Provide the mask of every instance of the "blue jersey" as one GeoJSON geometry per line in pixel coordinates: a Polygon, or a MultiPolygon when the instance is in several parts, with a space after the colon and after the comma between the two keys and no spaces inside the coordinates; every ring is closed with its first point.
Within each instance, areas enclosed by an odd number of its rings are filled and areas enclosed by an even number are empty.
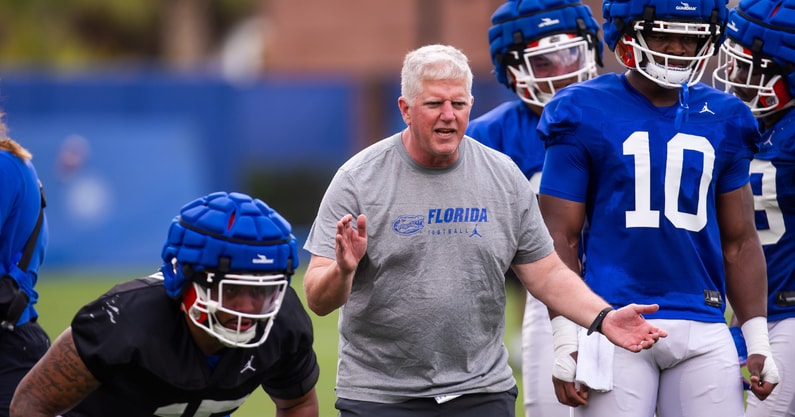
{"type": "Polygon", "coordinates": [[[764,133],[759,146],[759,150],[751,164],[751,181],[754,197],[757,230],[762,243],[767,263],[768,285],[768,319],[772,321],[795,317],[795,302],[787,303],[780,299],[789,293],[789,297],[795,297],[795,264],[792,259],[795,252],[795,111],[789,111],[775,126],[764,133]]]}
{"type": "Polygon", "coordinates": [[[538,129],[547,149],[540,193],[585,204],[590,229],[586,244],[585,280],[593,290],[615,306],[637,303],[658,303],[660,308],[653,318],[686,319],[707,322],[723,322],[725,305],[725,275],[716,210],[716,195],[738,189],[750,181],[748,170],[759,133],[749,108],[737,98],[702,84],[697,84],[682,92],[683,103],[668,107],[656,107],[630,85],[623,74],[606,74],[592,80],[570,86],[562,90],[546,105],[538,129]]]}
{"type": "MultiPolygon", "coordinates": [[[[469,123],[466,134],[489,147],[508,155],[519,167],[527,178],[536,184],[540,177],[544,159],[544,147],[537,134],[536,128],[539,118],[522,100],[516,100],[503,103],[469,123]]],[[[533,191],[538,192],[537,186],[533,191]]]]}
{"type": "Polygon", "coordinates": [[[27,241],[35,226],[40,211],[41,201],[37,175],[31,161],[24,161],[8,151],[0,150],[0,210],[0,277],[9,273],[29,296],[29,304],[18,321],[19,326],[33,318],[38,316],[33,306],[37,301],[38,295],[34,288],[37,280],[38,269],[43,260],[47,238],[46,221],[42,226],[27,272],[19,270],[16,264],[21,256],[27,241]]]}

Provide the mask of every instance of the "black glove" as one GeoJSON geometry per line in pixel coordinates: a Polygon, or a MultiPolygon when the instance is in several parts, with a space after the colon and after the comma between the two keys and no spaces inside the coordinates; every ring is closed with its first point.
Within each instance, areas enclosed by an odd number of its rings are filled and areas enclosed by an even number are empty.
{"type": "Polygon", "coordinates": [[[19,319],[27,306],[29,299],[27,293],[20,289],[16,281],[11,277],[6,275],[0,278],[0,328],[10,331],[14,330],[16,323],[19,319]]]}

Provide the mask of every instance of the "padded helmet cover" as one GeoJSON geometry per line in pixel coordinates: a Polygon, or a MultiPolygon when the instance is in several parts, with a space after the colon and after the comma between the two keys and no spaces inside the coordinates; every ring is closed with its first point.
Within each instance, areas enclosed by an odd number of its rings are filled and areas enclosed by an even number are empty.
{"type": "Polygon", "coordinates": [[[742,0],[736,7],[730,11],[726,31],[727,35],[741,45],[749,49],[756,58],[770,58],[780,67],[786,80],[789,94],[795,98],[795,0],[776,1],[766,0],[742,0]]]}
{"type": "Polygon", "coordinates": [[[196,273],[205,270],[223,273],[282,273],[289,277],[298,266],[297,244],[288,221],[262,201],[241,193],[216,192],[195,200],[182,207],[180,214],[172,220],[161,254],[164,264],[161,269],[168,294],[176,299],[191,280],[206,285],[201,279],[206,275],[196,273]],[[176,271],[171,261],[175,259],[179,262],[176,271]]]}
{"type": "Polygon", "coordinates": [[[523,49],[532,41],[551,35],[563,33],[573,33],[588,40],[589,46],[596,55],[596,62],[601,66],[603,45],[598,37],[599,25],[593,16],[589,7],[576,0],[508,0],[495,11],[491,18],[492,25],[488,32],[492,60],[495,68],[494,72],[499,82],[510,88],[506,73],[506,63],[504,59],[506,52],[512,49],[523,49]]]}
{"type": "Polygon", "coordinates": [[[728,12],[726,0],[604,0],[602,7],[603,16],[605,20],[603,24],[604,40],[610,49],[614,50],[619,39],[624,35],[635,36],[632,22],[640,20],[650,23],[655,20],[710,23],[712,28],[711,32],[715,37],[716,44],[720,44],[724,36],[723,28],[726,23],[728,12]]]}

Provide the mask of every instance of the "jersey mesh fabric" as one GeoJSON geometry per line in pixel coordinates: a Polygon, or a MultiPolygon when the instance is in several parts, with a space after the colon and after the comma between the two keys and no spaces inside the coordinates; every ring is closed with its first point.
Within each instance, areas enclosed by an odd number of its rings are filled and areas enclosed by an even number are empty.
{"type": "Polygon", "coordinates": [[[98,299],[82,308],[72,321],[72,334],[80,357],[102,385],[66,416],[136,416],[169,415],[165,410],[194,410],[188,416],[208,415],[201,412],[232,412],[260,385],[272,396],[286,399],[299,397],[309,391],[318,380],[319,370],[312,346],[313,340],[311,322],[295,292],[289,287],[281,310],[266,342],[257,348],[224,349],[216,366],[211,368],[206,358],[193,341],[184,316],[176,301],[167,296],[160,278],[151,277],[120,284],[98,299]]]}
{"type": "Polygon", "coordinates": [[[540,193],[586,203],[586,215],[590,230],[587,236],[584,275],[589,286],[613,305],[620,306],[632,303],[658,303],[661,309],[649,317],[724,322],[725,278],[715,204],[716,195],[737,189],[749,181],[748,169],[758,136],[756,123],[747,106],[735,97],[702,84],[691,86],[687,106],[656,107],[630,86],[623,74],[605,74],[595,79],[567,87],[546,106],[538,130],[548,146],[540,193]],[[723,294],[723,303],[716,307],[705,303],[705,290],[723,294]],[[677,112],[686,111],[681,128],[676,129],[673,122],[677,112]],[[620,107],[608,106],[604,103],[621,103],[620,107]]]}
{"type": "Polygon", "coordinates": [[[768,321],[774,321],[795,316],[795,305],[785,306],[775,300],[781,291],[795,291],[795,268],[792,261],[795,250],[795,187],[792,182],[795,177],[795,111],[790,111],[777,124],[764,133],[759,145],[760,150],[755,156],[752,165],[752,188],[757,202],[756,209],[756,222],[767,263],[769,296],[768,305],[768,321]]]}
{"type": "Polygon", "coordinates": [[[529,109],[527,104],[520,100],[514,100],[501,104],[493,109],[470,122],[467,128],[467,135],[484,144],[509,156],[519,167],[527,179],[541,172],[544,158],[544,145],[536,133],[536,127],[539,117],[529,109]]]}

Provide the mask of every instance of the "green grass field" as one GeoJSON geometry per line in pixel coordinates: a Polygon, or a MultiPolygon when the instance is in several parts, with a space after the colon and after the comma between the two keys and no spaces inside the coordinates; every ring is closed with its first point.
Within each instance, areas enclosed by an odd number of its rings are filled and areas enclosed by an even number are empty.
{"type": "MultiPolygon", "coordinates": [[[[97,297],[117,283],[139,275],[121,276],[117,274],[107,275],[103,278],[69,276],[50,276],[44,270],[37,287],[40,297],[37,307],[40,314],[40,323],[53,340],[68,326],[72,317],[81,306],[97,297]]],[[[315,347],[321,369],[320,378],[316,388],[320,405],[320,417],[332,417],[338,415],[334,406],[335,397],[334,392],[338,340],[336,312],[324,317],[320,317],[309,311],[313,322],[315,337],[315,347]]],[[[275,415],[273,403],[263,391],[257,390],[241,408],[232,415],[236,417],[267,417],[275,415]]],[[[520,294],[509,293],[507,321],[509,337],[520,328],[518,309],[522,308],[520,294]]],[[[303,300],[302,274],[300,270],[293,279],[292,285],[303,300]]],[[[514,372],[519,386],[520,397],[517,402],[517,416],[524,416],[521,398],[522,387],[520,373],[514,372]]]]}

